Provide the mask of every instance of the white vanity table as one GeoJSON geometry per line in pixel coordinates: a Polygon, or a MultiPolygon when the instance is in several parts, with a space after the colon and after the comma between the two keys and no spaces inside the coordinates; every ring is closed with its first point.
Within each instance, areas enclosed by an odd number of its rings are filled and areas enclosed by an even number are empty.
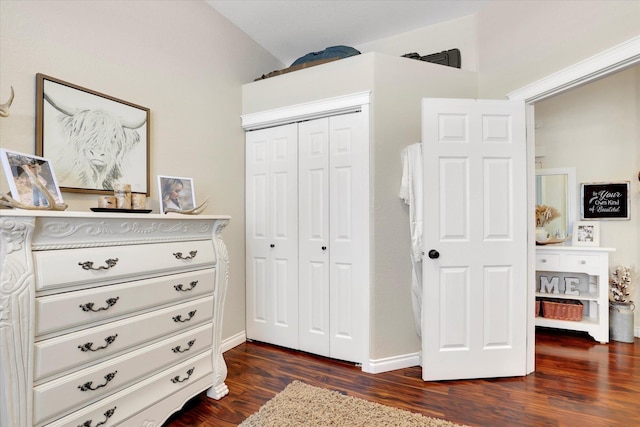
{"type": "Polygon", "coordinates": [[[228,280],[228,252],[220,234],[231,218],[227,216],[151,215],[108,213],[0,210],[0,427],[63,426],[159,426],[191,397],[207,389],[209,397],[219,399],[229,392],[224,382],[227,370],[220,348],[223,307],[228,280]]]}
{"type": "Polygon", "coordinates": [[[550,319],[542,317],[536,317],[536,326],[548,327],[587,332],[596,340],[603,344],[609,342],[609,314],[608,299],[609,253],[615,250],[611,248],[551,245],[536,247],[536,299],[547,298],[574,300],[580,301],[584,306],[584,313],[581,321],[574,321],[550,319]],[[569,278],[569,283],[574,280],[574,276],[581,281],[586,282],[579,294],[566,294],[564,288],[565,279],[569,278]],[[545,289],[541,289],[541,276],[545,277],[544,283],[556,283],[556,288],[549,286],[545,289]],[[554,277],[559,279],[554,282],[554,277]]]}

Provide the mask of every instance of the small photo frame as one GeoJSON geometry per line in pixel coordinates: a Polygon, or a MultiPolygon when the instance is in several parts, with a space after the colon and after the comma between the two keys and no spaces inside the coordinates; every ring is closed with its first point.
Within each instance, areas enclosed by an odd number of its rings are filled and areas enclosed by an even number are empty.
{"type": "Polygon", "coordinates": [[[158,179],[160,206],[160,212],[188,210],[196,207],[194,187],[192,178],[179,177],[158,175],[158,179]]]}
{"type": "Polygon", "coordinates": [[[574,246],[599,246],[600,242],[600,232],[599,223],[594,221],[577,221],[574,225],[573,241],[572,242],[574,246]]]}
{"type": "Polygon", "coordinates": [[[23,204],[36,207],[47,207],[49,204],[44,194],[33,182],[27,170],[28,169],[33,177],[38,180],[49,192],[54,198],[58,204],[63,204],[63,199],[53,169],[50,163],[47,159],[37,156],[8,150],[4,149],[0,149],[0,157],[8,182],[11,192],[12,198],[23,204]]]}

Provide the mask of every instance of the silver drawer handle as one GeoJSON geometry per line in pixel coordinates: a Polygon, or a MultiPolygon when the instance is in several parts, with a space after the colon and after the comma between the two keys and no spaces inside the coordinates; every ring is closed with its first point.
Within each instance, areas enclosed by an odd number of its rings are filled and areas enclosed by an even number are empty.
{"type": "Polygon", "coordinates": [[[92,348],[93,344],[93,342],[88,342],[82,345],[77,346],[82,352],[86,352],[91,351],[93,352],[105,349],[111,344],[114,342],[118,335],[116,333],[115,335],[109,336],[104,339],[106,343],[105,345],[94,349],[92,348]]]}
{"type": "Polygon", "coordinates": [[[190,251],[188,256],[183,256],[182,252],[179,252],[173,253],[174,257],[177,259],[185,260],[189,260],[195,258],[197,254],[197,251],[190,251]]]}
{"type": "Polygon", "coordinates": [[[185,378],[181,379],[177,376],[173,377],[171,380],[172,383],[180,383],[186,381],[190,378],[193,373],[195,368],[192,368],[187,371],[187,375],[185,378]]]}
{"type": "Polygon", "coordinates": [[[186,322],[191,320],[194,316],[195,315],[197,310],[194,310],[188,313],[189,317],[183,320],[181,315],[175,316],[172,318],[174,322],[186,322]]]}
{"type": "Polygon", "coordinates": [[[171,349],[175,353],[183,353],[189,351],[193,345],[194,345],[196,340],[195,339],[188,342],[188,347],[183,350],[182,348],[181,350],[181,346],[177,346],[171,349]]]}
{"type": "Polygon", "coordinates": [[[94,312],[105,311],[109,309],[110,307],[114,306],[119,299],[119,297],[114,297],[116,298],[110,298],[104,301],[108,305],[105,307],[100,307],[96,309],[94,307],[94,303],[90,302],[85,304],[78,305],[83,311],[87,312],[89,311],[94,312]]]}
{"type": "Polygon", "coordinates": [[[101,270],[107,270],[115,266],[119,260],[120,259],[117,258],[113,259],[109,259],[105,260],[106,266],[100,266],[96,268],[93,267],[93,262],[91,261],[79,262],[78,265],[83,266],[81,267],[85,270],[92,270],[96,271],[101,270]]]}
{"type": "Polygon", "coordinates": [[[542,263],[546,263],[547,261],[547,259],[542,259],[541,261],[542,263]]]}
{"type": "MultiPolygon", "coordinates": [[[[94,426],[93,427],[98,427],[105,424],[108,420],[114,413],[117,408],[118,407],[113,407],[115,408],[110,409],[104,413],[105,419],[94,426]]],[[[92,420],[88,420],[81,424],[77,426],[80,427],[92,427],[92,425],[93,421],[92,420]]]]}
{"type": "Polygon", "coordinates": [[[587,263],[586,260],[581,260],[580,263],[582,264],[586,264],[587,263]]]}
{"type": "Polygon", "coordinates": [[[193,290],[196,286],[198,282],[199,281],[194,281],[190,283],[190,288],[185,288],[184,289],[182,284],[174,285],[174,289],[177,291],[181,292],[185,292],[193,290]]]}
{"type": "Polygon", "coordinates": [[[78,386],[79,389],[84,392],[85,391],[94,391],[99,389],[100,388],[104,387],[116,377],[117,371],[108,374],[104,376],[105,382],[95,387],[92,386],[94,382],[90,381],[85,383],[85,384],[78,386]]]}

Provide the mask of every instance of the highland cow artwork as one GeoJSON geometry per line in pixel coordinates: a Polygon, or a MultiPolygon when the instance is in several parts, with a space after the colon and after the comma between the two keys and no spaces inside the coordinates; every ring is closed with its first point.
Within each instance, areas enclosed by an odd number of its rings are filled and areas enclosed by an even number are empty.
{"type": "Polygon", "coordinates": [[[131,183],[132,192],[149,194],[149,109],[55,79],[38,73],[37,78],[37,153],[51,159],[62,191],[104,194],[113,192],[115,183],[131,183]]]}

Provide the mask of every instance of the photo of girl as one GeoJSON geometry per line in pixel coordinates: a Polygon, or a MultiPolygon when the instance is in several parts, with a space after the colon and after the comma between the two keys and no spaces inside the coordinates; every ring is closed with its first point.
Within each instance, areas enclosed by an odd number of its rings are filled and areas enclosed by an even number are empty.
{"type": "Polygon", "coordinates": [[[37,156],[1,149],[0,152],[0,157],[5,170],[12,196],[17,201],[25,205],[37,207],[47,207],[49,203],[42,189],[46,190],[55,200],[60,205],[63,201],[55,176],[48,160],[37,156]]]}
{"type": "Polygon", "coordinates": [[[164,213],[172,211],[181,211],[195,208],[195,200],[193,183],[191,178],[164,176],[158,176],[159,189],[160,195],[160,211],[164,213]]]}

